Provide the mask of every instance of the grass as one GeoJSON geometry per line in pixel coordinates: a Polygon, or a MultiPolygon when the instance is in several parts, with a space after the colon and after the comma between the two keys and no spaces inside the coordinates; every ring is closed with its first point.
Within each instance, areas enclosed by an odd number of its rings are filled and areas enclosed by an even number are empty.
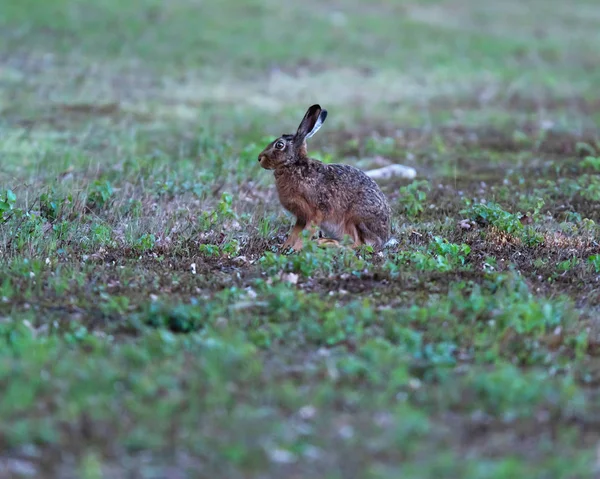
{"type": "Polygon", "coordinates": [[[600,315],[600,226],[598,55],[600,17],[593,1],[478,2],[473,0],[404,2],[155,1],[5,0],[0,7],[0,423],[0,477],[161,477],[486,478],[591,478],[599,476],[600,315]],[[281,255],[277,251],[293,221],[278,204],[272,175],[258,166],[256,156],[270,138],[295,128],[307,105],[317,101],[331,112],[325,125],[309,146],[316,157],[371,168],[394,161],[417,168],[417,179],[380,182],[394,209],[393,230],[399,244],[384,252],[320,249],[311,243],[299,254],[281,255]]]}

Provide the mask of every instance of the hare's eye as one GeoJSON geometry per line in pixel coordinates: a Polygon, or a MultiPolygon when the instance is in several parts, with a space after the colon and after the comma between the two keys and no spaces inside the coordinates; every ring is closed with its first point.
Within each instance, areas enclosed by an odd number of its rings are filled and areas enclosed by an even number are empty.
{"type": "Polygon", "coordinates": [[[275,148],[279,150],[283,150],[285,148],[285,144],[282,140],[278,140],[275,144],[275,148]]]}

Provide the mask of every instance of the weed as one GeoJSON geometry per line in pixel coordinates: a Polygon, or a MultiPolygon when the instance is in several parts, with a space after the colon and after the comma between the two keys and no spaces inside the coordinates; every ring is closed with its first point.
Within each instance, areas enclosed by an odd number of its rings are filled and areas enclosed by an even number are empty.
{"type": "Polygon", "coordinates": [[[215,257],[219,256],[220,252],[220,249],[218,245],[208,244],[202,244],[200,245],[199,246],[199,252],[207,256],[211,257],[215,257]]]}
{"type": "Polygon", "coordinates": [[[113,195],[113,189],[110,182],[106,181],[98,180],[94,181],[89,189],[87,199],[87,206],[91,209],[98,208],[96,209],[101,209],[107,206],[110,200],[113,195]]]}
{"type": "Polygon", "coordinates": [[[9,212],[13,210],[16,202],[16,196],[12,190],[8,189],[3,192],[0,192],[0,219],[6,221],[9,215],[9,212]]]}
{"type": "Polygon", "coordinates": [[[151,326],[161,328],[167,328],[174,332],[184,333],[197,330],[205,326],[207,317],[203,311],[196,302],[189,304],[178,304],[172,305],[156,302],[150,304],[147,311],[143,313],[144,322],[151,326]]]}
{"type": "Polygon", "coordinates": [[[557,270],[560,272],[565,272],[569,271],[573,269],[579,264],[579,260],[576,258],[572,258],[567,260],[562,261],[557,264],[557,270]]]}
{"type": "Polygon", "coordinates": [[[439,237],[435,237],[429,248],[434,254],[440,255],[446,257],[450,262],[461,265],[465,265],[466,259],[472,249],[466,244],[460,245],[448,242],[446,239],[439,237]]]}
{"type": "Polygon", "coordinates": [[[96,223],[91,226],[91,241],[94,246],[103,245],[110,245],[112,242],[112,233],[111,229],[108,225],[100,223],[96,223]]]}
{"type": "Polygon", "coordinates": [[[595,273],[600,273],[600,255],[596,254],[597,255],[592,255],[588,258],[588,262],[591,264],[594,269],[595,273]]]}
{"type": "Polygon", "coordinates": [[[588,168],[592,169],[596,172],[600,172],[600,157],[588,156],[581,162],[581,166],[584,168],[588,168]]]}
{"type": "Polygon", "coordinates": [[[416,180],[410,184],[399,189],[399,197],[398,201],[400,205],[400,211],[410,219],[415,219],[424,211],[424,202],[427,197],[427,193],[430,189],[430,185],[428,181],[424,180],[416,180]]]}
{"type": "MultiPolygon", "coordinates": [[[[56,221],[59,217],[60,210],[65,200],[56,197],[55,192],[51,192],[47,193],[42,193],[39,200],[40,206],[40,216],[48,221],[52,222],[56,221]]],[[[72,202],[72,197],[68,199],[72,202]]]]}
{"type": "MultiPolygon", "coordinates": [[[[524,224],[524,220],[531,216],[518,213],[514,214],[504,210],[501,206],[494,202],[482,203],[471,203],[467,200],[467,208],[460,211],[471,219],[485,226],[490,225],[496,228],[500,231],[504,232],[521,240],[528,246],[536,246],[542,244],[544,240],[543,236],[535,231],[533,227],[524,224]]],[[[536,217],[543,203],[539,201],[531,217],[536,217]]]]}
{"type": "Polygon", "coordinates": [[[152,250],[155,246],[156,242],[156,238],[154,234],[144,233],[135,243],[135,248],[141,252],[152,250]]]}

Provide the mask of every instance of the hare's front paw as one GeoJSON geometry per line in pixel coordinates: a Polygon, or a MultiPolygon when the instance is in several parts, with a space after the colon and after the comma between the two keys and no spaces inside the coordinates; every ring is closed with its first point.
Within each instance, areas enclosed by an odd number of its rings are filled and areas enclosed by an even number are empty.
{"type": "Polygon", "coordinates": [[[285,252],[289,250],[290,248],[294,251],[299,251],[303,248],[303,244],[301,239],[299,238],[295,239],[291,237],[289,237],[280,247],[280,252],[285,252]]]}
{"type": "Polygon", "coordinates": [[[290,247],[291,246],[286,245],[286,243],[282,243],[284,244],[280,245],[278,249],[280,253],[285,253],[289,251],[290,247]]]}
{"type": "Polygon", "coordinates": [[[284,243],[279,247],[280,252],[286,252],[292,247],[293,239],[291,236],[288,236],[288,237],[284,243]]]}

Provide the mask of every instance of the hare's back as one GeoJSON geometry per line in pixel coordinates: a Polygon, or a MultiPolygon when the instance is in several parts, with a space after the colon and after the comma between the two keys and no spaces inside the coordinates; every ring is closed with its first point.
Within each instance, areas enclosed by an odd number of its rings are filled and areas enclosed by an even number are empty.
{"type": "Polygon", "coordinates": [[[381,200],[387,203],[385,197],[376,182],[363,171],[351,165],[339,164],[329,164],[330,175],[336,188],[345,195],[356,197],[373,197],[381,200]]]}

